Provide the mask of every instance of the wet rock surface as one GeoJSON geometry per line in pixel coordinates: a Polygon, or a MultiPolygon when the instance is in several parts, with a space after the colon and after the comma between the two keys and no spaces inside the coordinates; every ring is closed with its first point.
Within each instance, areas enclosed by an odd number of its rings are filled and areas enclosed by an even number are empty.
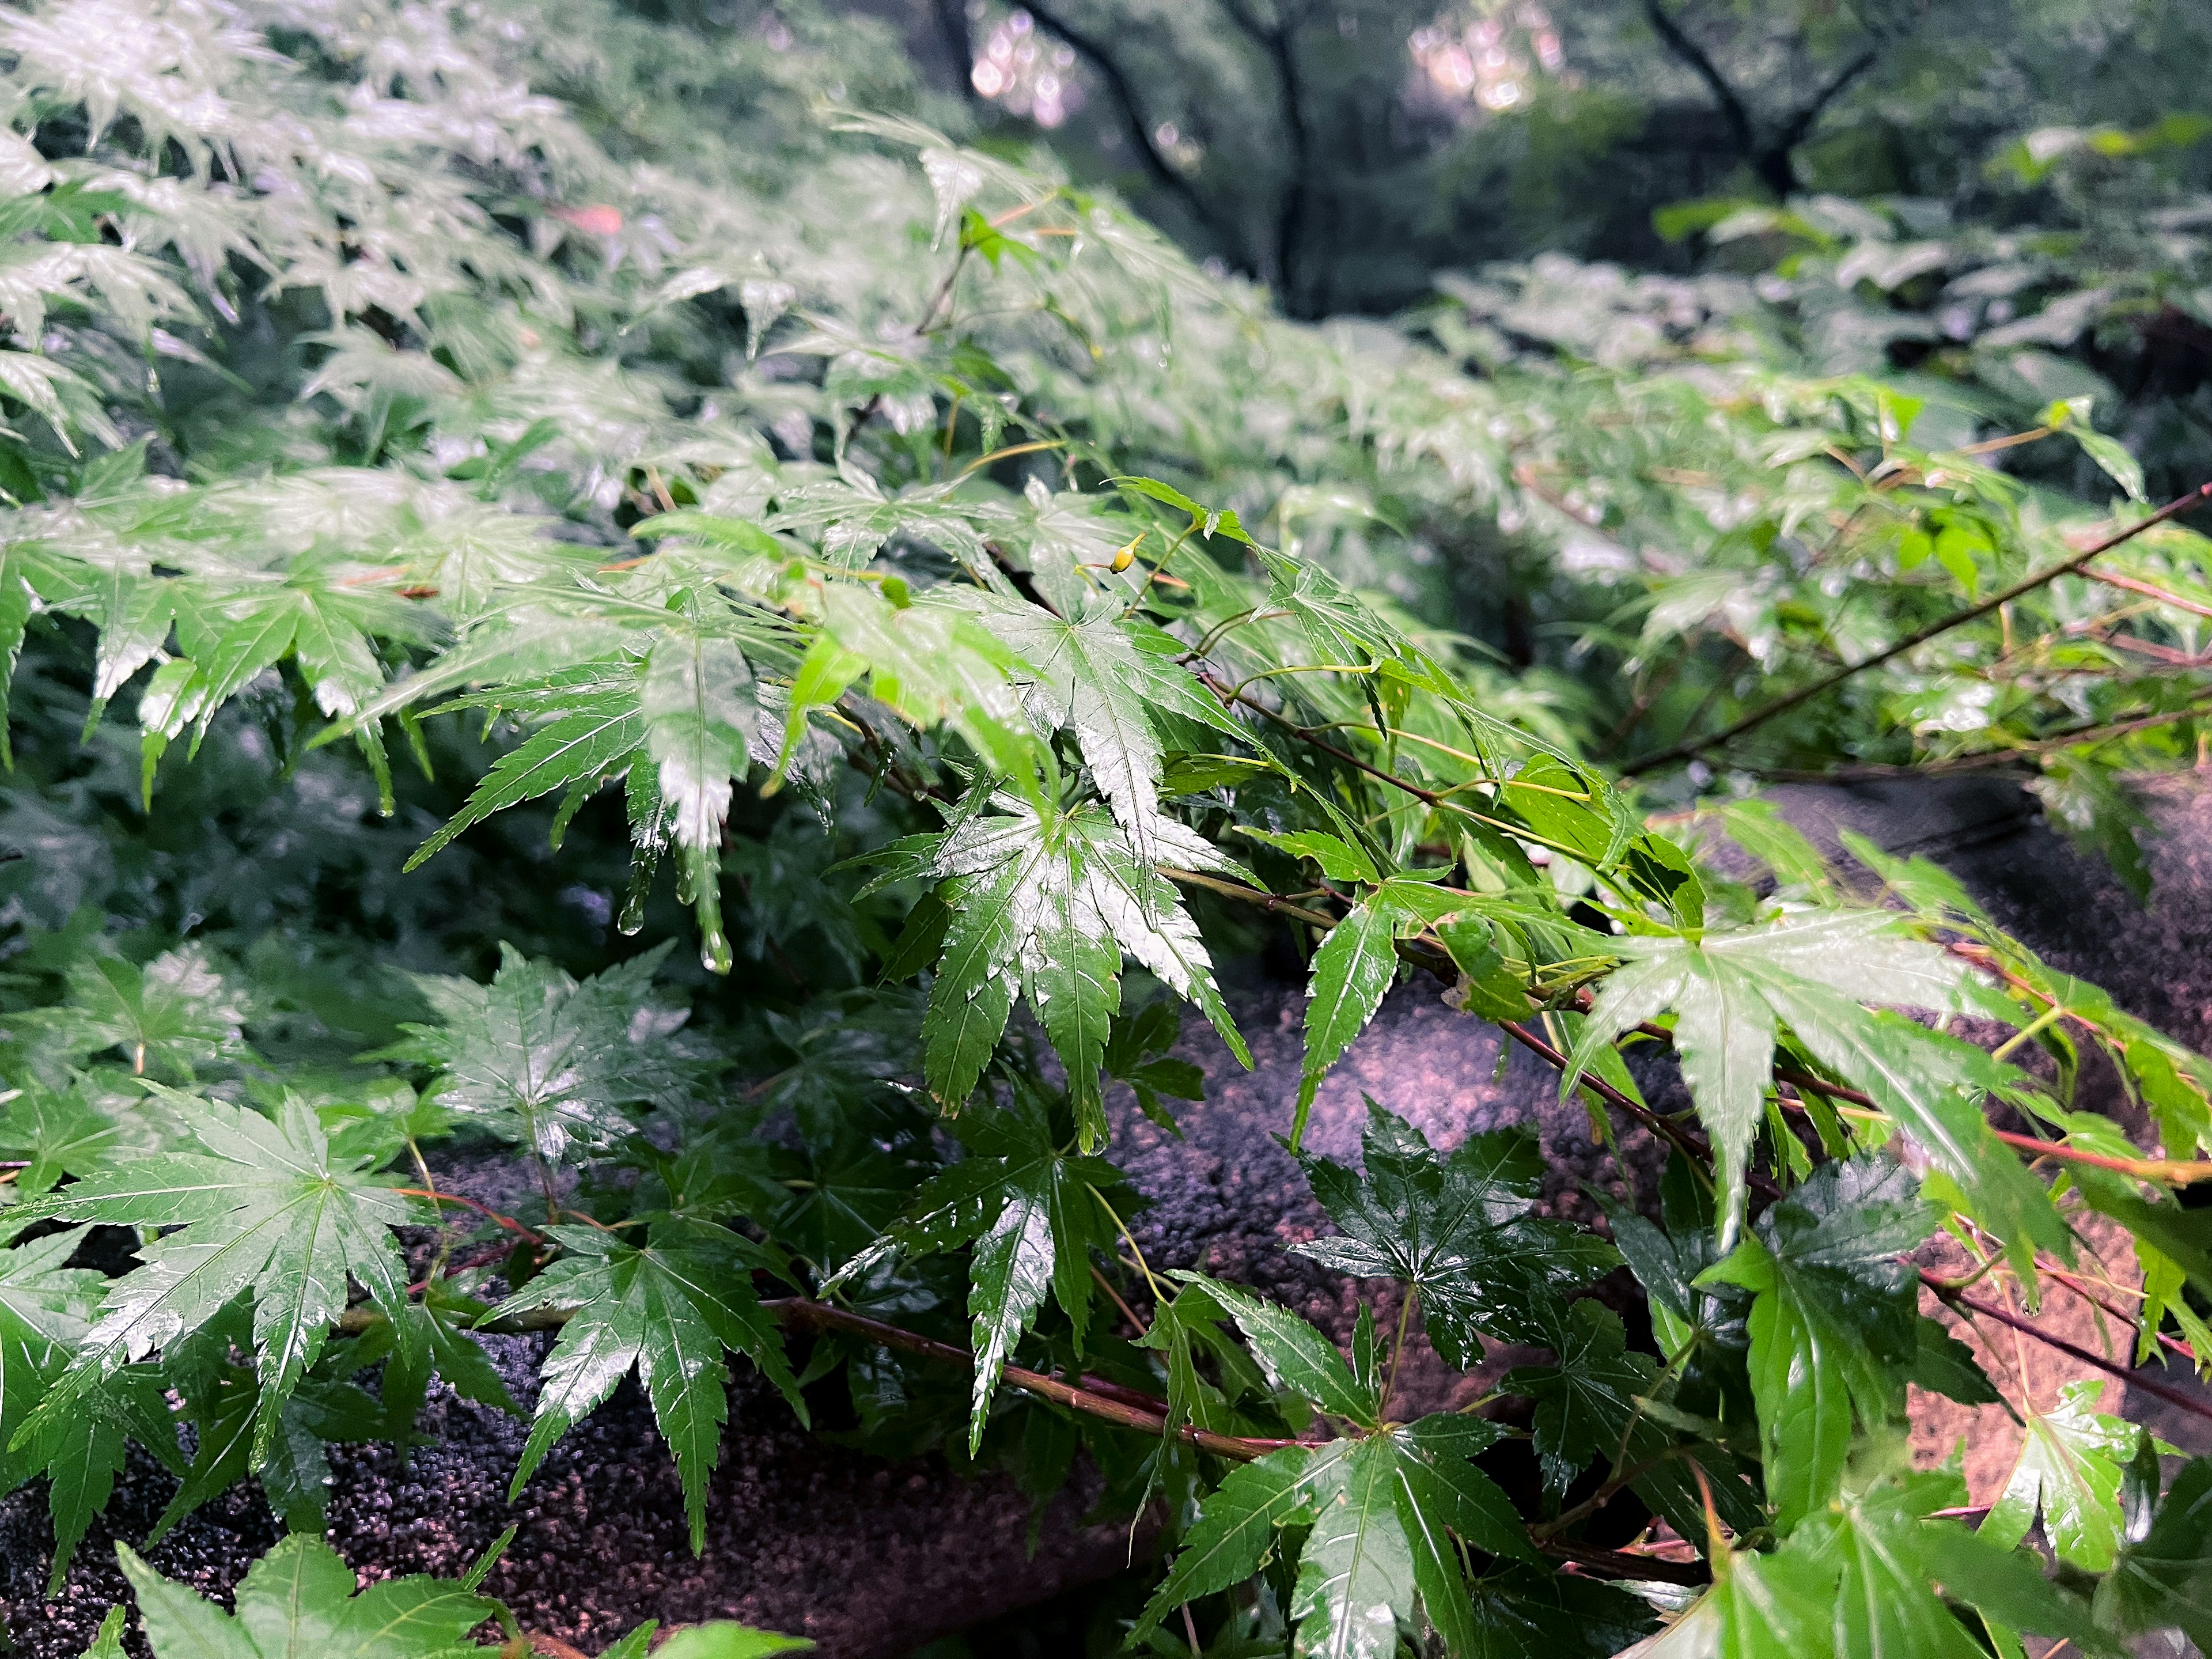
{"type": "MultiPolygon", "coordinates": [[[[882,1659],[1117,1571],[1128,1558],[1126,1530],[1082,1527],[1079,1494],[1059,1499],[1030,1554],[1028,1504],[1003,1479],[959,1479],[939,1459],[892,1463],[830,1446],[803,1432],[775,1395],[742,1376],[732,1387],[730,1435],[714,1481],[706,1553],[691,1556],[674,1470],[633,1382],[568,1437],[513,1505],[505,1494],[526,1434],[523,1422],[434,1388],[422,1428],[436,1440],[404,1453],[382,1446],[331,1447],[331,1541],[364,1578],[461,1571],[510,1522],[519,1534],[487,1585],[529,1625],[595,1651],[640,1620],[732,1618],[814,1638],[830,1659],[882,1659]]],[[[2148,911],[2045,824],[2016,783],[1973,778],[1952,784],[1778,789],[1785,812],[1832,849],[1842,828],[1948,865],[1999,920],[2060,968],[2101,983],[2128,1007],[2193,1045],[2212,1036],[2212,792],[2171,783],[2155,792],[2157,891],[2148,911]]],[[[1237,1000],[1256,1064],[1243,1073],[1205,1027],[1190,1021],[1182,1050],[1206,1070],[1209,1099],[1185,1111],[1180,1141],[1128,1111],[1118,1121],[1115,1153],[1152,1201],[1133,1228],[1155,1267],[1193,1266],[1252,1284],[1343,1334],[1360,1291],[1285,1249],[1327,1228],[1293,1161],[1271,1137],[1286,1129],[1297,1081],[1299,999],[1293,987],[1255,987],[1237,1000]]],[[[1589,1188],[1630,1198],[1646,1193],[1661,1160],[1648,1136],[1623,1127],[1617,1154],[1600,1145],[1580,1104],[1558,1101],[1555,1076],[1491,1028],[1444,1008],[1431,981],[1403,985],[1321,1090],[1308,1139],[1314,1151],[1352,1158],[1369,1094],[1447,1146],[1471,1132],[1519,1122],[1535,1127],[1551,1167],[1544,1200],[1553,1213],[1589,1218],[1589,1188]]],[[[174,1487],[169,1476],[136,1454],[111,1506],[83,1545],[60,1597],[44,1600],[52,1536],[36,1488],[0,1503],[0,1630],[24,1659],[75,1659],[123,1588],[112,1543],[141,1540],[174,1487]]],[[[221,1595],[276,1535],[264,1504],[249,1486],[199,1510],[150,1554],[159,1570],[221,1595]]],[[[1437,1408],[1474,1397],[1506,1355],[1471,1380],[1430,1357],[1406,1367],[1399,1410],[1437,1408]]],[[[2126,1407],[2189,1451],[2212,1450],[2209,1424],[2131,1394],[2126,1407]]],[[[486,1338],[487,1346],[526,1407],[544,1339],[486,1338]]],[[[1638,1076],[1654,1104],[1672,1104],[1679,1086],[1660,1060],[1638,1076]]],[[[2083,1101],[2124,1114],[2115,1083],[2088,1076],[2083,1101]]]]}

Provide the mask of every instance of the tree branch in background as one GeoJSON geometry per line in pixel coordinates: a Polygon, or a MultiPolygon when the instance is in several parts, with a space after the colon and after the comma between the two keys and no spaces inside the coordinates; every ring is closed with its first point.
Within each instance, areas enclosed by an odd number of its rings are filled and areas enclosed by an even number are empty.
{"type": "Polygon", "coordinates": [[[1124,130],[1153,182],[1175,198],[1202,228],[1218,235],[1220,228],[1191,183],[1163,154],[1140,107],[1132,80],[1100,40],[1073,26],[1048,6],[1024,2],[1024,7],[1040,27],[1065,43],[1094,68],[1114,100],[1124,130]]]}
{"type": "Polygon", "coordinates": [[[966,9],[966,0],[933,0],[933,12],[946,49],[952,58],[960,92],[969,103],[979,106],[986,102],[973,80],[975,58],[972,31],[966,9]]]}
{"type": "Polygon", "coordinates": [[[1679,21],[1665,9],[1662,0],[1644,0],[1645,15],[1665,48],[1703,79],[1716,101],[1741,155],[1750,161],[1757,149],[1754,123],[1744,100],[1704,48],[1683,29],[1679,21]]]}
{"type": "Polygon", "coordinates": [[[1221,0],[1231,18],[1266,54],[1275,75],[1290,161],[1288,177],[1276,214],[1272,274],[1283,308],[1292,315],[1308,315],[1297,295],[1300,258],[1310,198],[1312,161],[1304,102],[1304,83],[1295,50],[1297,21],[1279,11],[1275,23],[1266,23],[1242,0],[1221,0]]]}
{"type": "Polygon", "coordinates": [[[1771,148],[1778,154],[1780,164],[1795,185],[1791,153],[1808,136],[1832,101],[1879,63],[1887,42],[1869,46],[1836,74],[1808,103],[1800,108],[1780,130],[1771,148]]]}
{"type": "Polygon", "coordinates": [[[1802,188],[1795,168],[1794,151],[1805,141],[1832,102],[1875,66],[1898,36],[1884,32],[1767,136],[1743,96],[1727,78],[1712,58],[1659,0],[1644,0],[1644,14],[1663,46],[1705,82],[1728,125],[1732,138],[1742,159],[1778,199],[1786,199],[1802,188]]]}

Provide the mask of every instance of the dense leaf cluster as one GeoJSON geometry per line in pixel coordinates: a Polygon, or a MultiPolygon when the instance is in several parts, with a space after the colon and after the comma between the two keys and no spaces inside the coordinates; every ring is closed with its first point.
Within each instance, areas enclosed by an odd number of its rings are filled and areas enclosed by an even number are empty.
{"type": "MultiPolygon", "coordinates": [[[[2028,757],[2058,815],[2140,869],[2120,769],[2194,749],[2205,542],[2145,513],[2136,465],[2076,401],[2034,416],[2114,480],[2107,506],[2028,489],[1978,431],[2002,410],[1767,354],[1491,352],[1488,289],[1395,329],[1301,329],[1194,265],[1112,202],[895,116],[799,113],[802,91],[871,85],[832,35],[714,60],[758,95],[773,169],[624,102],[623,66],[566,64],[498,8],[220,9],[179,0],[70,0],[0,19],[7,68],[0,647],[15,667],[0,1146],[13,1166],[0,1253],[0,1482],[47,1481],[58,1579],[137,1441],[182,1479],[158,1530],[250,1475],[293,1533],[222,1615],[125,1560],[156,1649],[259,1655],[355,1639],[393,1659],[445,1650],[493,1611],[466,1587],[404,1581],[363,1595],[318,1541],[329,1441],[410,1437],[430,1380],[511,1407],[471,1330],[555,1330],[516,1486],[634,1370],[676,1458],[697,1547],[735,1354],[808,1413],[833,1398],[860,1444],[1009,1460],[1045,1496],[1087,1449],[1119,1505],[1163,1515],[1169,1560],[1131,1644],[1289,1642],[1312,1653],[1820,1653],[2018,1651],[2021,1632],[2106,1653],[2147,1630],[2206,1631],[2207,1474],[2098,1410],[2092,1376],[2030,1419],[2020,1470],[1974,1528],[1955,1469],[1912,1470],[1902,1449],[1906,1382],[1977,1403],[2003,1397],[1950,1329],[2071,1263],[2087,1215],[2125,1231],[2143,1273],[2141,1349],[2211,1358],[2212,1238],[2175,1197],[2212,1155],[2212,1066],[2008,939],[1941,871],[1858,844],[1838,866],[1733,784],[1838,750],[1886,763],[2028,757]],[[1398,1281],[1388,1328],[1364,1310],[1349,1349],[1243,1287],[1146,1262],[1111,1147],[1110,1090],[1167,1125],[1203,1081],[1174,1045],[1184,1003],[1244,1058],[1220,964],[1277,928],[1306,957],[1305,1071],[1281,1127],[1339,1231],[1304,1252],[1356,1279],[1398,1281]],[[1380,1103],[1357,1170],[1304,1152],[1320,1080],[1409,972],[1559,1066],[1561,1091],[1672,1143],[1664,1190],[1592,1231],[1540,1213],[1534,1142],[1493,1133],[1437,1151],[1380,1103]],[[1498,668],[1419,610],[1438,537],[1480,518],[1550,558],[1539,592],[1635,661],[1622,705],[1498,668]],[[1522,1414],[1395,1417],[1397,1368],[1417,1331],[1461,1369],[1502,1343],[1548,1351],[1498,1381],[1522,1414]],[[2070,1102],[2083,1048],[2106,1053],[2159,1126],[2154,1157],[2070,1102]],[[1637,734],[1718,759],[1635,794],[1594,757],[1637,734]],[[439,1181],[447,1150],[493,1145],[527,1175],[503,1207],[439,1181]],[[1622,1062],[1624,1042],[1671,1048],[1694,1105],[1662,1116],[1622,1062]],[[137,1266],[112,1279],[70,1263],[87,1224],[137,1230],[137,1266]],[[1911,1258],[1940,1228],[1978,1261],[1972,1285],[1928,1279],[1911,1258]],[[1589,1291],[1624,1266],[1650,1304],[1651,1344],[1589,1291]],[[1585,1536],[1618,1501],[1666,1533],[1623,1553],[1585,1536]],[[1765,718],[1763,697],[1878,657],[1841,687],[1765,718]],[[1707,856],[1725,836],[1768,872],[1747,886],[1707,856]],[[1517,1507],[1494,1474],[1509,1451],[1540,1472],[1517,1507]],[[948,1387],[943,1337],[965,1335],[969,1381],[948,1387]]],[[[1864,269],[1894,227],[1808,210],[1781,228],[1864,269]]]]}

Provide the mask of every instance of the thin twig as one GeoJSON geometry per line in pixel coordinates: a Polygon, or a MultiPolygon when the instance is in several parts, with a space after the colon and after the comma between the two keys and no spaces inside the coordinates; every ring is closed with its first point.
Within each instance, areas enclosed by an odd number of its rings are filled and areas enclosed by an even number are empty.
{"type": "Polygon", "coordinates": [[[2021,1316],[1948,1286],[1946,1282],[1923,1271],[1921,1281],[1946,1303],[1990,1318],[2126,1382],[2130,1389],[2139,1389],[2173,1407],[2212,1420],[2212,1405],[2169,1384],[2141,1375],[2137,1371],[2042,1328],[2021,1316]]]}
{"type": "Polygon", "coordinates": [[[393,1190],[403,1195],[419,1197],[437,1202],[459,1204],[479,1214],[506,1230],[515,1233],[534,1243],[542,1244],[547,1242],[542,1235],[513,1217],[503,1214],[477,1200],[456,1193],[441,1193],[421,1188],[399,1188],[393,1190]]]}
{"type": "MultiPolygon", "coordinates": [[[[1993,1129],[1991,1133],[2002,1143],[2034,1156],[2100,1168],[2135,1179],[2180,1186],[2212,1179],[2212,1161],[2121,1158],[2097,1153],[2021,1133],[1993,1129]]],[[[1776,1080],[1872,1110],[1880,1110],[1870,1096],[1791,1068],[1776,1067],[1773,1073],[1776,1080]]],[[[1795,1104],[1784,1097],[1784,1106],[1795,1104]]]]}
{"type": "MultiPolygon", "coordinates": [[[[1698,1161],[1710,1165],[1713,1161],[1712,1150],[1701,1139],[1585,1071],[1577,1079],[1577,1083],[1698,1161]]],[[[1569,1070],[1568,1057],[1517,1021],[1498,1021],[1501,1030],[1564,1073],[1569,1070]]],[[[1783,1196],[1781,1187],[1756,1170],[1747,1172],[1747,1183],[1769,1199],[1783,1196]]]]}
{"type": "Polygon", "coordinates": [[[1662,1582],[1689,1587],[1704,1587],[1710,1578],[1705,1568],[1698,1564],[1673,1562],[1660,1557],[1609,1551],[1567,1540],[1553,1539],[1538,1541],[1538,1547],[1549,1555],[1620,1578],[1662,1582]]]}
{"type": "Polygon", "coordinates": [[[2094,559],[2150,529],[2212,500],[2212,482],[2208,482],[2074,557],[2040,571],[1908,635],[1881,651],[1836,670],[1790,693],[1768,702],[1709,737],[1689,739],[1631,762],[1621,769],[1623,776],[1635,776],[1674,761],[1688,759],[1720,746],[1869,668],[1878,666],[2069,574],[2075,574],[2094,559]]]}
{"type": "Polygon", "coordinates": [[[2212,605],[2189,599],[2139,580],[2103,571],[2084,571],[2083,574],[2100,583],[2143,595],[2160,604],[2202,617],[2212,617],[2212,605]]]}
{"type": "MultiPolygon", "coordinates": [[[[878,1346],[931,1359],[972,1367],[975,1359],[969,1352],[823,1303],[795,1297],[768,1301],[762,1305],[783,1324],[842,1331],[865,1337],[878,1346]]],[[[1169,1411],[1166,1402],[1150,1400],[1142,1407],[1021,1367],[1007,1365],[1001,1378],[1008,1385],[1091,1416],[1155,1436],[1164,1433],[1169,1411]]],[[[1309,1443],[1292,1440],[1249,1438],[1221,1435],[1185,1423],[1177,1435],[1200,1449],[1238,1462],[1251,1462],[1288,1446],[1309,1443]]]]}
{"type": "Polygon", "coordinates": [[[1243,884],[1194,872],[1161,866],[1159,873],[1177,884],[1202,888],[1322,928],[1334,927],[1337,919],[1243,884]]]}

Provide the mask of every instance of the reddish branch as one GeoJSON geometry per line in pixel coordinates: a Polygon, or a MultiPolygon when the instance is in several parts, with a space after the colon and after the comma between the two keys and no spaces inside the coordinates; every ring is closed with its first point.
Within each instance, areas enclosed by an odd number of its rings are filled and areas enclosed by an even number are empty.
{"type": "MultiPolygon", "coordinates": [[[[974,1357],[965,1350],[820,1302],[794,1297],[763,1304],[784,1325],[839,1331],[863,1337],[880,1346],[919,1357],[969,1366],[974,1357]]],[[[1166,1403],[1115,1387],[1115,1398],[1018,1366],[1007,1365],[1002,1374],[1005,1383],[1095,1418],[1156,1436],[1164,1433],[1170,1410],[1166,1403]]],[[[1296,1441],[1224,1436],[1184,1424],[1177,1434],[1201,1449],[1240,1462],[1252,1462],[1283,1447],[1307,1443],[1296,1441]]]]}
{"type": "Polygon", "coordinates": [[[440,1192],[422,1188],[400,1188],[393,1189],[403,1195],[422,1198],[439,1204],[452,1203],[459,1205],[534,1243],[542,1245],[547,1242],[542,1235],[514,1218],[503,1214],[475,1200],[450,1192],[440,1192]]]}

